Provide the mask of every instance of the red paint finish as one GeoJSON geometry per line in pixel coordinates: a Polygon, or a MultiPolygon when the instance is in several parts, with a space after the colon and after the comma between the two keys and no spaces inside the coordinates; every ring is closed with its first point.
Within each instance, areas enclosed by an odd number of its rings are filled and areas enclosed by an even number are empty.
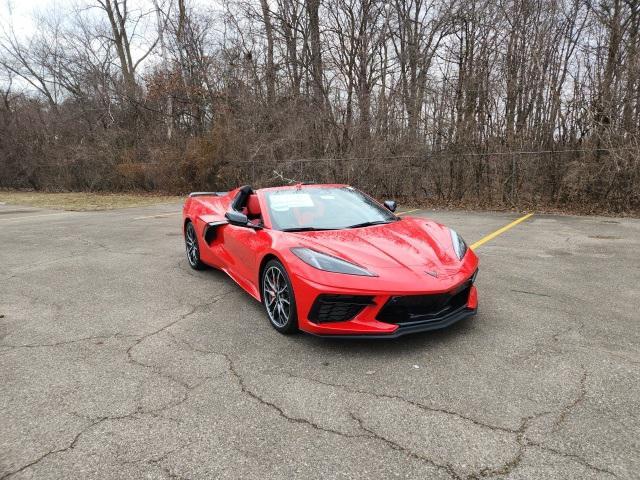
{"type": "Polygon", "coordinates": [[[478,303],[478,297],[477,288],[474,286],[472,286],[469,295],[467,304],[467,308],[472,309],[477,309],[478,303]]]}
{"type": "MultiPolygon", "coordinates": [[[[265,196],[267,190],[344,187],[343,185],[297,186],[256,190],[247,199],[247,208],[241,209],[254,221],[262,220],[264,228],[258,229],[227,224],[217,227],[215,237],[208,245],[203,236],[208,223],[224,221],[240,188],[221,196],[196,196],[187,198],[183,210],[183,224],[189,221],[195,225],[202,262],[224,271],[253,297],[260,301],[260,283],[261,267],[271,257],[277,257],[288,272],[296,299],[299,329],[310,333],[322,335],[380,335],[391,334],[398,329],[398,325],[377,321],[376,316],[390,298],[394,296],[444,294],[453,291],[470,280],[478,266],[478,258],[469,248],[461,261],[457,258],[448,228],[431,220],[417,217],[399,217],[400,221],[361,228],[323,231],[287,232],[273,229],[265,196]],[[351,320],[331,323],[315,323],[308,319],[309,311],[319,294],[369,295],[374,297],[373,304],[366,307],[351,320]],[[334,256],[365,268],[376,275],[371,277],[328,272],[314,268],[301,260],[290,250],[294,247],[306,247],[334,256]]],[[[474,312],[478,305],[477,287],[470,286],[465,308],[474,312]]]]}

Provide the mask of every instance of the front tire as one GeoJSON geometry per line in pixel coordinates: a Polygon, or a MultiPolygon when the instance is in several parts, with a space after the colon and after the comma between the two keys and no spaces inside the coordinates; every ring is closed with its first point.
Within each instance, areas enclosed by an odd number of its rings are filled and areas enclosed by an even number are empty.
{"type": "Polygon", "coordinates": [[[200,259],[200,251],[196,232],[192,222],[189,221],[185,228],[185,243],[187,259],[191,268],[195,270],[204,270],[206,266],[200,259]]]}
{"type": "Polygon", "coordinates": [[[274,259],[268,262],[263,270],[261,282],[262,288],[262,300],[266,310],[270,322],[274,329],[283,334],[290,334],[296,332],[298,329],[296,304],[292,286],[288,275],[282,263],[274,259]]]}

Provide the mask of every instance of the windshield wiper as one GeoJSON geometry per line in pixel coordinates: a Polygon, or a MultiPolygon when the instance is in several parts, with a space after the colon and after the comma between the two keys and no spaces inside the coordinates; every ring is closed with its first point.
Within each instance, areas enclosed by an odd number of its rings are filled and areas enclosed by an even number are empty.
{"type": "Polygon", "coordinates": [[[298,232],[311,231],[315,231],[334,230],[330,228],[305,227],[293,227],[291,228],[286,228],[281,230],[281,231],[286,232],[298,232]]]}
{"type": "Polygon", "coordinates": [[[376,225],[391,223],[398,220],[393,219],[391,220],[386,220],[370,221],[348,226],[335,228],[330,228],[306,227],[295,227],[282,229],[281,231],[286,232],[294,232],[317,231],[322,231],[333,230],[346,229],[357,228],[376,225]]]}
{"type": "Polygon", "coordinates": [[[391,223],[397,220],[379,220],[377,221],[372,221],[364,222],[346,227],[344,228],[357,228],[370,226],[391,223]]]}

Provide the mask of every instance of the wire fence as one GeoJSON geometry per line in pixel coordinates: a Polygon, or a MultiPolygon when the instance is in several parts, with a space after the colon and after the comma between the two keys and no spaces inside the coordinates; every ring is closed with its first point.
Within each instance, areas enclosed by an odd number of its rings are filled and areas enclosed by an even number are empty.
{"type": "Polygon", "coordinates": [[[598,209],[624,210],[637,207],[640,202],[640,171],[637,150],[629,148],[615,149],[587,149],[495,152],[433,152],[421,155],[367,157],[270,160],[258,159],[234,163],[237,183],[246,183],[256,186],[271,186],[289,182],[344,183],[358,187],[380,197],[391,197],[423,202],[472,204],[489,206],[548,205],[594,206],[598,209]]]}
{"type": "MultiPolygon", "coordinates": [[[[474,152],[456,152],[456,156],[465,157],[508,156],[519,155],[563,154],[578,153],[596,153],[600,152],[604,153],[617,152],[637,152],[637,148],[627,147],[618,147],[616,148],[595,148],[573,149],[547,150],[521,150],[474,152]]],[[[368,160],[372,161],[406,159],[425,159],[431,157],[446,155],[451,155],[453,151],[447,150],[441,150],[437,151],[432,151],[419,154],[407,155],[379,155],[336,157],[320,157],[292,158],[279,160],[279,162],[289,163],[308,162],[346,160],[368,160]]],[[[237,162],[250,164],[256,161],[253,159],[241,160],[237,162]]]]}

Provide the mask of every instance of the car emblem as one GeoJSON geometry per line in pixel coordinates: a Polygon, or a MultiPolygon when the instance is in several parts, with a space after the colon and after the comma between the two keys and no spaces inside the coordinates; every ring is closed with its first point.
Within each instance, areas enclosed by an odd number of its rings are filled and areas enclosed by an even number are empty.
{"type": "Polygon", "coordinates": [[[425,273],[435,278],[439,277],[437,271],[432,271],[426,270],[425,273]]]}

